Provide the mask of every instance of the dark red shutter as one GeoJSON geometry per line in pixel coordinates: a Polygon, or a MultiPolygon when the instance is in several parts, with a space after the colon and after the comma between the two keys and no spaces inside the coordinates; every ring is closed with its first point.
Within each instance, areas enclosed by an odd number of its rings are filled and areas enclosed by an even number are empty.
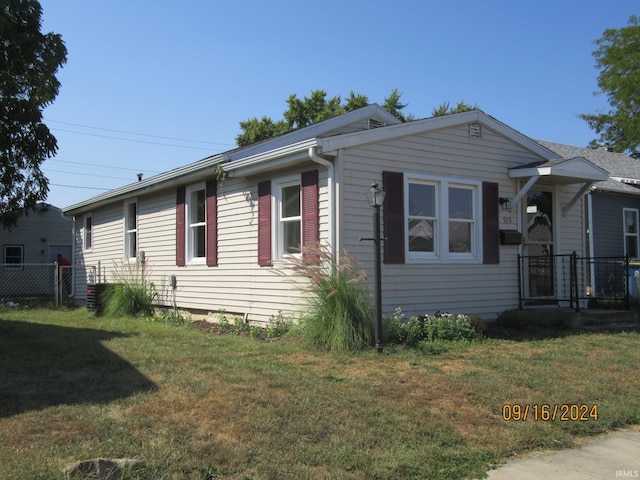
{"type": "Polygon", "coordinates": [[[483,182],[482,188],[483,220],[483,264],[499,264],[499,259],[500,238],[499,229],[499,207],[498,184],[490,182],[483,182]]]}
{"type": "Polygon", "coordinates": [[[404,195],[403,191],[404,187],[403,174],[396,172],[383,172],[383,189],[385,192],[385,198],[383,206],[384,234],[384,263],[391,264],[403,264],[405,261],[404,242],[404,195]]]}
{"type": "Polygon", "coordinates": [[[258,184],[258,262],[260,266],[268,266],[272,264],[271,253],[271,181],[265,181],[258,184]]]}
{"type": "Polygon", "coordinates": [[[176,266],[185,266],[185,195],[186,191],[185,187],[180,187],[177,189],[176,210],[176,266]]]}
{"type": "Polygon", "coordinates": [[[319,243],[319,199],[318,176],[318,169],[301,173],[302,218],[302,239],[303,255],[306,262],[313,263],[317,262],[318,256],[316,253],[305,251],[305,247],[316,247],[319,243]]]}
{"type": "Polygon", "coordinates": [[[206,203],[206,262],[207,266],[216,266],[218,262],[217,247],[217,183],[215,179],[207,180],[205,189],[206,203]]]}

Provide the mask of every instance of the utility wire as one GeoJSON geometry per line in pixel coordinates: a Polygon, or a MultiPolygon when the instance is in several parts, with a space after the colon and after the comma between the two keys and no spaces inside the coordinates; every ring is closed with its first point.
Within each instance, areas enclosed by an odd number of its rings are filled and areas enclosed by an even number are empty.
{"type": "Polygon", "coordinates": [[[98,164],[89,164],[85,162],[77,162],[65,160],[60,160],[56,158],[48,159],[53,162],[60,163],[76,165],[80,165],[84,167],[93,167],[106,168],[120,170],[128,170],[137,172],[141,171],[151,173],[162,173],[161,171],[149,170],[145,168],[130,168],[117,166],[98,164]]]}
{"type": "Polygon", "coordinates": [[[153,142],[141,140],[129,139],[104,135],[95,134],[83,132],[79,132],[65,129],[55,128],[50,128],[53,130],[82,135],[116,140],[125,141],[136,143],[140,143],[172,147],[179,148],[200,150],[209,151],[210,153],[211,149],[210,148],[196,147],[162,143],[157,142],[153,142]]]}
{"type": "Polygon", "coordinates": [[[133,179],[129,178],[102,175],[86,173],[76,172],[63,171],[63,170],[50,169],[45,167],[47,171],[52,172],[60,173],[64,173],[70,175],[76,175],[96,177],[100,178],[104,178],[133,181],[133,179]]]}
{"type": "Polygon", "coordinates": [[[48,184],[52,186],[64,187],[73,188],[83,189],[100,190],[105,191],[112,190],[108,188],[94,187],[82,186],[72,185],[68,185],[52,183],[48,184]]]}
{"type": "Polygon", "coordinates": [[[131,135],[168,140],[178,141],[192,143],[197,143],[213,145],[230,146],[235,147],[235,145],[228,144],[224,143],[205,141],[184,139],[180,138],[162,136],[138,133],[120,130],[103,128],[67,122],[59,121],[55,120],[45,119],[46,122],[57,123],[72,126],[91,129],[131,135]]]}

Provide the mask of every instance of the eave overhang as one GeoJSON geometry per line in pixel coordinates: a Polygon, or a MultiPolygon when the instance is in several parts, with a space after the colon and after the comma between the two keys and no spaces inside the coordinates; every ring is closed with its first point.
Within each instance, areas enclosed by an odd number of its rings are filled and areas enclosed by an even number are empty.
{"type": "Polygon", "coordinates": [[[509,171],[509,177],[515,179],[522,179],[536,177],[544,178],[544,180],[554,184],[570,184],[603,181],[608,180],[608,175],[607,171],[599,167],[582,157],[576,157],[569,159],[559,159],[511,168],[509,171]]]}
{"type": "Polygon", "coordinates": [[[559,159],[516,167],[509,170],[509,177],[515,179],[527,179],[525,185],[511,201],[515,206],[537,181],[543,179],[547,183],[562,185],[582,184],[581,188],[567,204],[563,206],[562,211],[563,216],[583,196],[588,193],[595,182],[604,181],[609,178],[606,171],[582,157],[575,157],[568,159],[559,159]]]}

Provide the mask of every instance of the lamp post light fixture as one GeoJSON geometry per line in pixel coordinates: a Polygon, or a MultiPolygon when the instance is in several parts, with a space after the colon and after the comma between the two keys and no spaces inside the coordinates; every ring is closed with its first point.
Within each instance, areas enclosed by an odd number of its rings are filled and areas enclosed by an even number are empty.
{"type": "Polygon", "coordinates": [[[384,204],[385,193],[378,185],[375,181],[366,195],[370,205],[373,209],[373,213],[374,235],[373,239],[374,245],[374,265],[375,287],[376,293],[375,312],[376,316],[375,321],[375,340],[377,352],[382,354],[382,342],[381,338],[382,332],[382,312],[381,289],[381,253],[380,220],[380,207],[384,204]]]}

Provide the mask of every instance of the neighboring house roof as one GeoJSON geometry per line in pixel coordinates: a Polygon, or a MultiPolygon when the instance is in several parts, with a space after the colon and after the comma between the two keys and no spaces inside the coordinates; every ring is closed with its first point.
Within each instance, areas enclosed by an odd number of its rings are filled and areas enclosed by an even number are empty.
{"type": "Polygon", "coordinates": [[[640,195],[640,189],[632,185],[640,185],[640,160],[635,159],[624,154],[611,152],[605,149],[598,149],[584,148],[561,144],[543,141],[538,141],[540,144],[564,158],[582,157],[594,164],[607,171],[609,175],[609,179],[595,183],[593,189],[599,191],[605,191],[630,194],[635,195],[640,195]]]}

